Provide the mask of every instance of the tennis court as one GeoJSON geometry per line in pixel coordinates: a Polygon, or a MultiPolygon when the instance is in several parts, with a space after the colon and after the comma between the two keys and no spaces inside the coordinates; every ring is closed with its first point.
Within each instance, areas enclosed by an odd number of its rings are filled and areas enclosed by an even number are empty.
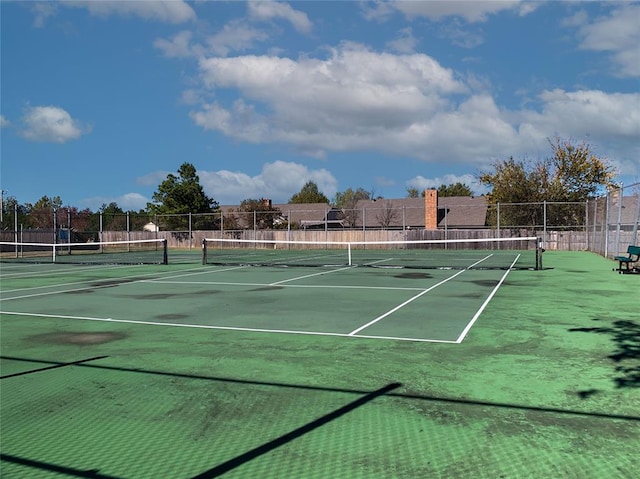
{"type": "Polygon", "coordinates": [[[637,278],[611,273],[611,261],[588,253],[545,253],[545,268],[532,268],[531,251],[507,251],[499,263],[497,251],[452,252],[454,263],[415,264],[414,252],[349,250],[349,261],[328,261],[324,250],[313,266],[298,250],[276,247],[262,248],[203,257],[200,251],[168,251],[168,264],[59,263],[23,261],[1,263],[2,392],[2,477],[193,478],[218,477],[390,478],[455,477],[627,477],[637,466],[640,412],[637,300],[637,278]]]}

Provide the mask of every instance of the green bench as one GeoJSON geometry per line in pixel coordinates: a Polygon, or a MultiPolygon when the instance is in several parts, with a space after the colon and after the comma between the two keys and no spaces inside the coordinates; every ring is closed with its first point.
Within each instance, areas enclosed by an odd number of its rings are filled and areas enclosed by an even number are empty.
{"type": "Polygon", "coordinates": [[[639,272],[638,267],[634,265],[640,261],[640,246],[636,246],[630,245],[627,249],[627,256],[615,256],[614,260],[619,262],[619,266],[617,270],[619,273],[628,272],[639,272]]]}

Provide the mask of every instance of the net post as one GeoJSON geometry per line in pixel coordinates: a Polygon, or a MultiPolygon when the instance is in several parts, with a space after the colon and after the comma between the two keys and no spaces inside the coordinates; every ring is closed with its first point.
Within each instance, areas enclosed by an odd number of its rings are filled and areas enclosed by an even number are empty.
{"type": "Polygon", "coordinates": [[[206,238],[203,238],[202,243],[202,264],[205,265],[206,265],[207,259],[207,251],[206,238]]]}
{"type": "Polygon", "coordinates": [[[542,270],[542,254],[544,250],[543,251],[542,244],[543,246],[542,238],[537,238],[536,241],[536,254],[535,263],[536,261],[535,268],[537,270],[542,270]]]}
{"type": "Polygon", "coordinates": [[[162,264],[167,265],[168,263],[168,242],[166,238],[165,237],[162,241],[163,249],[163,260],[162,264]]]}
{"type": "Polygon", "coordinates": [[[352,258],[351,247],[351,243],[347,243],[348,255],[348,265],[351,266],[352,266],[352,258]]]}

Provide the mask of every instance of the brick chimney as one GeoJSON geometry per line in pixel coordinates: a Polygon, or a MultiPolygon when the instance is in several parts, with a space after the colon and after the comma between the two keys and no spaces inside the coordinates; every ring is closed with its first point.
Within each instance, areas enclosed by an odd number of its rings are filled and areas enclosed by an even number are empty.
{"type": "Polygon", "coordinates": [[[425,229],[437,229],[438,219],[438,203],[437,190],[425,190],[425,229]]]}

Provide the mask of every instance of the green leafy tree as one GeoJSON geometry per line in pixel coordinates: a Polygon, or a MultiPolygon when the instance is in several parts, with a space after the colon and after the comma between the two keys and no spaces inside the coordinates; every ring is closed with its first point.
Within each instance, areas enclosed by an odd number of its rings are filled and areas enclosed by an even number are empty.
{"type": "MultiPolygon", "coordinates": [[[[171,174],[161,183],[152,197],[153,202],[146,205],[150,214],[162,215],[161,222],[164,228],[173,229],[186,229],[188,225],[188,214],[216,213],[218,209],[218,202],[206,195],[196,172],[196,168],[191,163],[183,163],[178,170],[178,176],[171,174]]],[[[192,227],[199,228],[201,223],[211,223],[211,218],[195,217],[192,223],[192,227]]]]}
{"type": "Polygon", "coordinates": [[[255,227],[258,229],[272,229],[277,226],[277,222],[282,216],[280,209],[272,206],[271,201],[262,198],[260,199],[247,199],[243,200],[239,208],[239,210],[244,217],[246,227],[251,228],[255,227]]]}
{"type": "Polygon", "coordinates": [[[360,215],[360,211],[355,208],[359,200],[368,200],[372,198],[372,194],[361,187],[354,190],[350,187],[343,192],[337,192],[334,199],[334,206],[342,211],[342,219],[345,225],[352,228],[355,227],[360,215]]]}
{"type": "Polygon", "coordinates": [[[29,210],[25,205],[21,205],[14,196],[9,196],[2,199],[2,213],[1,230],[15,230],[16,220],[16,212],[18,216],[17,223],[19,225],[23,225],[27,224],[29,210]]]}
{"type": "MultiPolygon", "coordinates": [[[[540,226],[544,220],[544,210],[541,206],[525,204],[539,202],[571,202],[582,203],[595,195],[600,189],[611,185],[614,178],[614,168],[605,160],[593,155],[588,144],[584,143],[575,146],[570,140],[563,140],[557,137],[550,141],[553,156],[537,162],[517,161],[512,158],[495,162],[492,172],[480,174],[480,182],[492,189],[487,198],[492,205],[516,203],[516,207],[500,208],[500,224],[506,226],[540,226]]],[[[547,224],[568,226],[581,225],[584,219],[584,204],[579,204],[555,205],[546,212],[547,224]]],[[[494,207],[491,222],[496,223],[494,207]]]]}
{"type": "MultiPolygon", "coordinates": [[[[463,183],[457,182],[458,183],[448,185],[442,184],[437,189],[439,197],[472,196],[473,196],[473,192],[469,186],[463,183]]],[[[407,197],[412,198],[425,197],[425,190],[419,191],[417,188],[411,187],[407,189],[407,197]]]]}
{"type": "Polygon", "coordinates": [[[409,198],[417,198],[420,196],[419,191],[417,188],[413,187],[408,187],[406,197],[409,198]]]}
{"type": "Polygon", "coordinates": [[[116,202],[110,202],[112,203],[102,205],[99,210],[102,215],[102,220],[103,229],[107,231],[126,231],[127,225],[126,213],[122,208],[118,206],[116,202]]]}
{"type": "Polygon", "coordinates": [[[465,184],[459,182],[447,185],[443,184],[438,188],[438,196],[441,197],[469,196],[473,196],[473,191],[465,184]]]}
{"type": "Polygon", "coordinates": [[[299,192],[295,194],[289,199],[289,203],[301,204],[302,203],[329,203],[328,199],[323,193],[319,191],[317,184],[309,180],[302,188],[299,192]]]}

